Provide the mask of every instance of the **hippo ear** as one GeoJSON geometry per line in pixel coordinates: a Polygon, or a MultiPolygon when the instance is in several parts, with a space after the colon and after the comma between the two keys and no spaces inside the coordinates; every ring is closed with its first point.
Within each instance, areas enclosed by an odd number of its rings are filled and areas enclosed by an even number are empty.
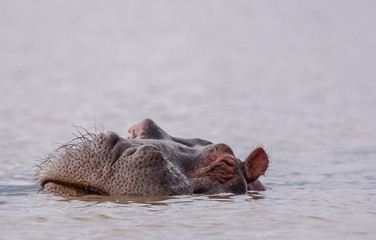
{"type": "Polygon", "coordinates": [[[266,153],[263,148],[259,147],[252,151],[252,153],[246,158],[244,162],[245,164],[245,172],[247,183],[253,182],[258,179],[259,176],[263,175],[266,171],[268,167],[269,162],[268,157],[266,153]]]}

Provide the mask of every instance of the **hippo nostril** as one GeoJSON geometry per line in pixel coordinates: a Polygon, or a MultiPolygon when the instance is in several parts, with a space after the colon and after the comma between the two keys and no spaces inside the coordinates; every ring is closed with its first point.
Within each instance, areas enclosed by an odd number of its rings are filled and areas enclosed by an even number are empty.
{"type": "Polygon", "coordinates": [[[150,155],[157,154],[161,154],[161,150],[158,148],[152,145],[139,145],[141,146],[137,146],[136,154],[137,153],[141,155],[145,155],[145,154],[147,155],[152,154],[150,155]]]}
{"type": "Polygon", "coordinates": [[[138,147],[131,147],[127,149],[123,152],[122,156],[127,157],[133,154],[137,151],[138,147]]]}

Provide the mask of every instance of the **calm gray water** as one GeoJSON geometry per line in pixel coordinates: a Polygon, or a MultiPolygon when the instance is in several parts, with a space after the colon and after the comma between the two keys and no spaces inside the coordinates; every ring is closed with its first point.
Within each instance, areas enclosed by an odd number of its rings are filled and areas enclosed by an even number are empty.
{"type": "Polygon", "coordinates": [[[2,1],[0,8],[0,239],[303,239],[376,239],[376,232],[376,1],[366,1],[155,1],[2,1]],[[96,197],[66,198],[37,193],[39,189],[32,183],[35,165],[59,144],[71,140],[75,124],[92,130],[96,127],[126,135],[128,127],[147,117],[152,118],[170,134],[183,137],[198,137],[230,145],[238,157],[244,159],[253,148],[263,145],[270,155],[271,163],[266,175],[261,180],[267,187],[268,191],[236,196],[231,194],[187,196],[164,198],[112,198],[96,197]]]}

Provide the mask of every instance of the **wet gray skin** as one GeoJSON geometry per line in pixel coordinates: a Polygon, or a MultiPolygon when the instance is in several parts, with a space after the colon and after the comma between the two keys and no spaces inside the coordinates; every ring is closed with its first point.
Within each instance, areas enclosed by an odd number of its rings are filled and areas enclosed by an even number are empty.
{"type": "Polygon", "coordinates": [[[243,163],[235,157],[230,147],[224,144],[214,144],[208,141],[200,139],[186,139],[172,137],[158,127],[150,118],[130,128],[128,139],[121,138],[116,133],[110,132],[102,133],[97,135],[88,133],[60,147],[52,153],[47,158],[39,167],[36,177],[39,184],[44,192],[59,195],[75,195],[86,194],[109,195],[167,196],[174,195],[186,195],[196,193],[203,193],[207,194],[227,192],[238,194],[246,193],[247,190],[254,190],[258,191],[265,190],[262,184],[257,180],[259,176],[264,174],[268,166],[268,156],[262,148],[255,149],[243,163]]]}

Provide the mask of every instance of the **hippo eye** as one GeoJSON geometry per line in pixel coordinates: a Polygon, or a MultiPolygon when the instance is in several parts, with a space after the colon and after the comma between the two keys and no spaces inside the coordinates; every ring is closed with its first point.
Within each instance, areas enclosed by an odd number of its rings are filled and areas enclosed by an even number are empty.
{"type": "Polygon", "coordinates": [[[229,159],[225,158],[226,159],[222,159],[221,162],[225,163],[227,166],[231,167],[235,167],[235,161],[234,163],[233,159],[229,159]]]}

